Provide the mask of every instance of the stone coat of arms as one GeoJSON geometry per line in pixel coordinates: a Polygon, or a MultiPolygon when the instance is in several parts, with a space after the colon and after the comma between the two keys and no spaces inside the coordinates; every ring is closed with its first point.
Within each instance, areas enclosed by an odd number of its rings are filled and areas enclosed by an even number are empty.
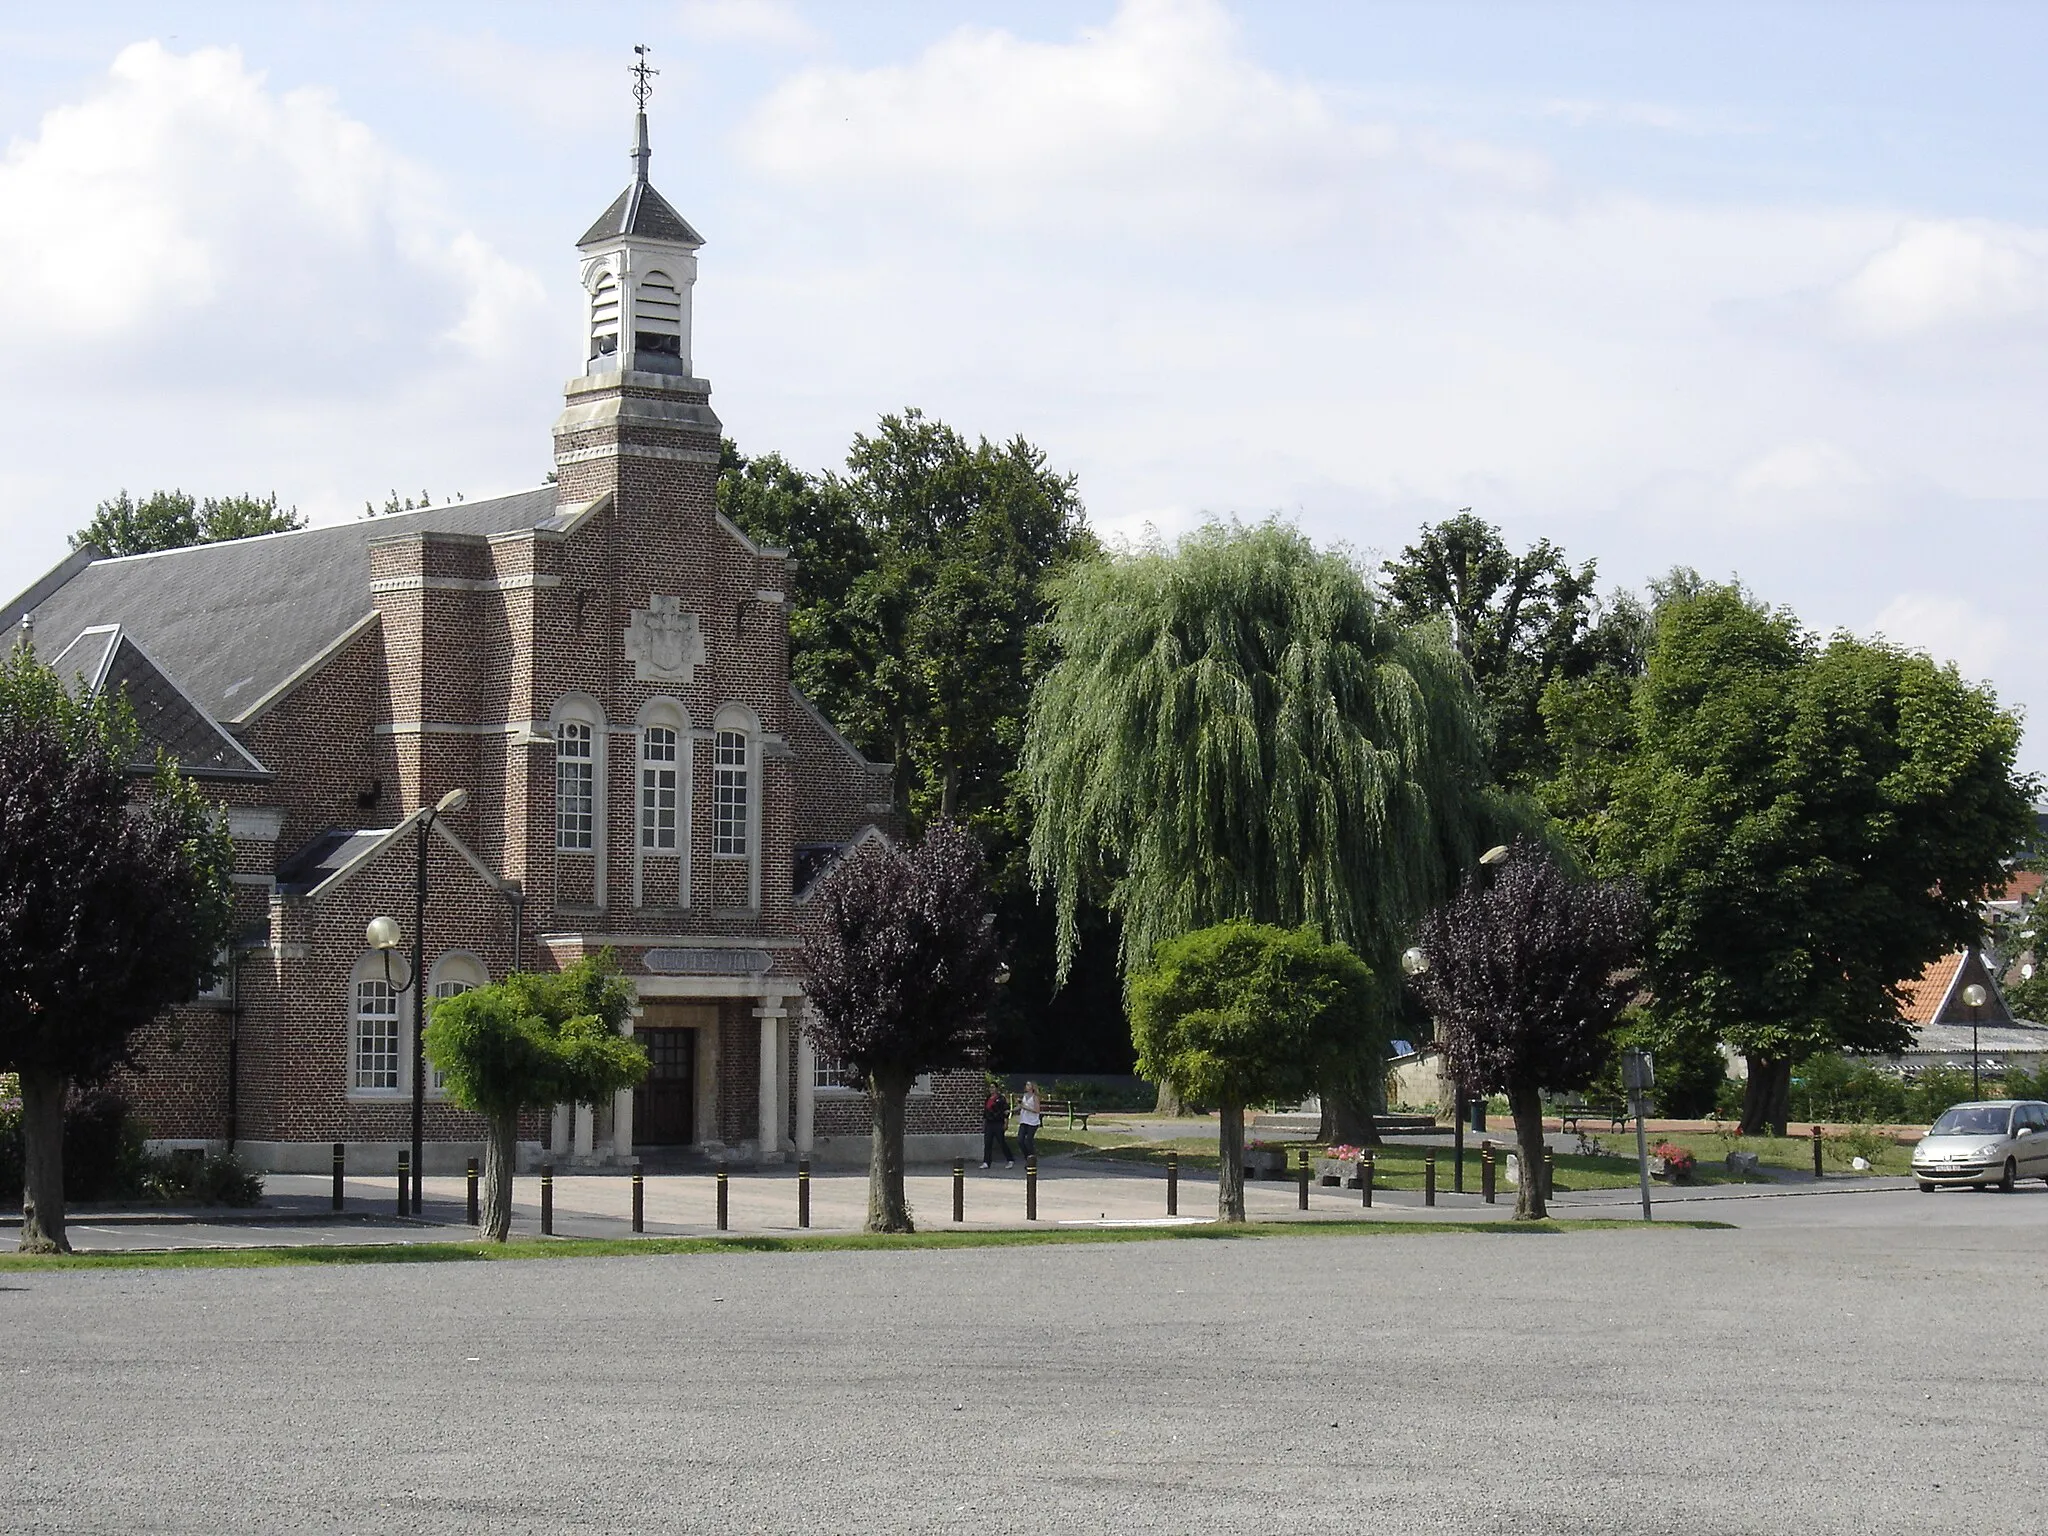
{"type": "Polygon", "coordinates": [[[626,656],[634,662],[636,679],[643,681],[689,684],[693,681],[695,669],[706,661],[706,649],[697,613],[682,611],[679,596],[650,595],[648,608],[632,610],[624,640],[626,656]]]}

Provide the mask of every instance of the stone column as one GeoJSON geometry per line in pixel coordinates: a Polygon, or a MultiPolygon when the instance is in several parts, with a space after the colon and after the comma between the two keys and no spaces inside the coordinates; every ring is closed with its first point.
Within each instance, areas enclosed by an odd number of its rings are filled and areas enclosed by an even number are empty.
{"type": "Polygon", "coordinates": [[[801,1013],[791,1023],[797,1029],[796,1062],[794,1142],[799,1155],[809,1156],[814,1146],[816,1063],[815,1047],[808,1032],[802,1026],[801,1013]]]}
{"type": "MultiPolygon", "coordinates": [[[[612,1154],[615,1161],[622,1163],[629,1162],[633,1155],[634,1121],[634,1091],[629,1088],[619,1090],[615,1095],[612,1112],[612,1154]]],[[[630,1014],[625,1022],[624,1032],[628,1039],[634,1034],[634,1019],[630,1014]]]]}
{"type": "Polygon", "coordinates": [[[551,1123],[548,1141],[548,1154],[556,1160],[564,1159],[570,1150],[572,1106],[565,1104],[557,1104],[551,1114],[551,1123]]]}
{"type": "Polygon", "coordinates": [[[785,1017],[780,996],[772,994],[764,997],[754,1011],[760,1023],[758,1159],[763,1162],[780,1162],[781,1150],[785,1076],[782,1025],[785,1017]]]}
{"type": "Polygon", "coordinates": [[[595,1117],[592,1105],[578,1104],[574,1106],[573,1153],[577,1158],[588,1158],[593,1154],[595,1137],[595,1117]]]}

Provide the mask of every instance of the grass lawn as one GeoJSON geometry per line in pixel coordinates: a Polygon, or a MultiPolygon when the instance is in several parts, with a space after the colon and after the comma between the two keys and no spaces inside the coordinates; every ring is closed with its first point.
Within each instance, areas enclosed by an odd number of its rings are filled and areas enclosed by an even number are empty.
{"type": "MultiPolygon", "coordinates": [[[[899,1235],[860,1234],[617,1239],[525,1238],[504,1243],[462,1242],[186,1250],[59,1255],[0,1254],[0,1273],[53,1269],[226,1268],[452,1262],[715,1254],[940,1249],[1186,1240],[1237,1240],[1246,1238],[1409,1235],[1453,1232],[1497,1235],[1550,1234],[1594,1230],[1644,1231],[1646,1224],[1631,1221],[1555,1220],[1522,1223],[1500,1222],[1354,1220],[1131,1228],[1055,1228],[1042,1231],[939,1231],[899,1235]]],[[[1655,1228],[1727,1229],[1728,1224],[1710,1221],[1665,1221],[1649,1225],[1655,1228]]]]}

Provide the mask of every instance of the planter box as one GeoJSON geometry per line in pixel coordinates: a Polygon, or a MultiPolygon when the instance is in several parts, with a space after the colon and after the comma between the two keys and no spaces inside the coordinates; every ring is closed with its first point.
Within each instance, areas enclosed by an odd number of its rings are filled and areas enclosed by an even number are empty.
{"type": "Polygon", "coordinates": [[[1243,1154],[1244,1175],[1248,1178],[1271,1178],[1284,1177],[1287,1172],[1287,1152],[1283,1149],[1248,1149],[1243,1154]]]}
{"type": "Polygon", "coordinates": [[[1355,1161],[1338,1159],[1319,1158],[1314,1165],[1317,1180],[1320,1185],[1354,1189],[1359,1188],[1359,1167],[1355,1161]]]}

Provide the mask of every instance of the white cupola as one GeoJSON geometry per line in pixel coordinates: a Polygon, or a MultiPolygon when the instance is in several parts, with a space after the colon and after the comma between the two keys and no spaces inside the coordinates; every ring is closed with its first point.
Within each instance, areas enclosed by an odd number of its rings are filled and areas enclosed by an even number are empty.
{"type": "Polygon", "coordinates": [[[577,243],[582,256],[580,274],[588,305],[586,376],[634,371],[691,376],[691,299],[702,238],[648,182],[648,131],[644,103],[636,113],[633,181],[577,243]]]}

